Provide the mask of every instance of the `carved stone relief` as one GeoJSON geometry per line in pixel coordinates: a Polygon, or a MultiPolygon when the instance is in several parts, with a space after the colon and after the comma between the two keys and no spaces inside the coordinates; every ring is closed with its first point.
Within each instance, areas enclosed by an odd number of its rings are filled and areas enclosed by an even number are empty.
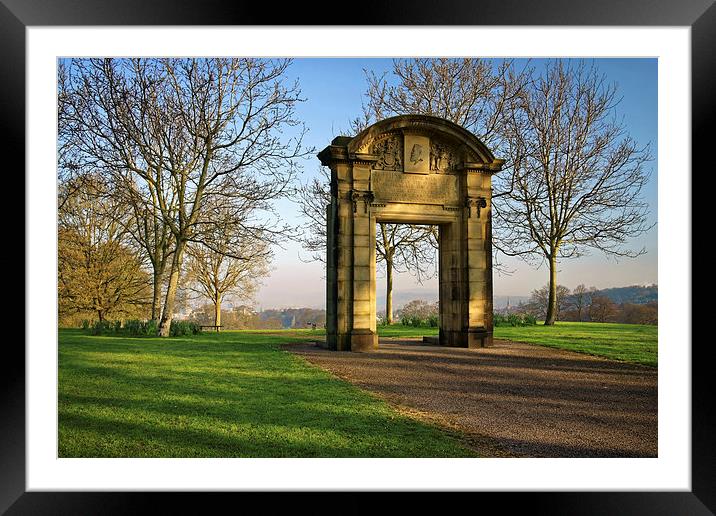
{"type": "Polygon", "coordinates": [[[430,162],[430,170],[433,172],[452,173],[456,171],[458,164],[458,156],[457,151],[454,146],[444,141],[432,139],[431,141],[430,162]]]}
{"type": "Polygon", "coordinates": [[[386,170],[403,171],[403,166],[402,160],[403,152],[403,139],[401,134],[395,133],[387,133],[378,137],[371,145],[370,152],[379,157],[373,168],[379,170],[386,170]]]}
{"type": "Polygon", "coordinates": [[[404,172],[408,173],[423,174],[430,174],[429,166],[430,156],[430,138],[426,136],[411,134],[405,134],[404,139],[405,154],[404,167],[404,172]]]}

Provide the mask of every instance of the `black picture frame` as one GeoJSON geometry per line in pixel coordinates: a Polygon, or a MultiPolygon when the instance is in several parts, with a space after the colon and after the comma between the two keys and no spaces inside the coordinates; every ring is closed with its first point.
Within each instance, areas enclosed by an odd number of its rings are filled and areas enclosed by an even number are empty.
{"type": "MultiPolygon", "coordinates": [[[[25,148],[25,29],[32,26],[193,25],[496,25],[691,26],[692,116],[692,170],[701,170],[705,175],[713,169],[711,130],[716,101],[712,84],[716,79],[716,7],[713,0],[635,0],[628,3],[617,0],[551,0],[536,2],[515,0],[453,1],[403,0],[382,3],[369,1],[354,9],[348,4],[311,7],[302,3],[286,4],[280,8],[260,2],[230,2],[214,0],[0,0],[0,107],[3,155],[18,158],[13,170],[25,170],[24,154],[16,150],[25,148]]],[[[685,334],[691,342],[675,343],[682,346],[691,344],[692,364],[692,490],[688,492],[606,492],[452,493],[451,503],[487,509],[489,500],[504,508],[524,504],[532,514],[713,514],[716,509],[716,459],[711,394],[714,390],[714,377],[710,370],[708,341],[700,344],[685,334]]],[[[237,494],[131,493],[25,492],[25,351],[17,342],[6,339],[4,357],[0,360],[2,413],[0,420],[0,511],[9,514],[128,514],[168,511],[170,501],[183,512],[211,513],[218,504],[232,503],[237,494]]],[[[359,513],[383,503],[378,493],[347,493],[336,503],[325,496],[317,506],[312,499],[312,512],[359,513]]],[[[274,494],[256,501],[275,509],[277,503],[290,504],[293,512],[309,502],[304,493],[274,494]]],[[[430,508],[432,503],[421,493],[415,493],[401,501],[403,511],[430,508]]],[[[256,494],[240,493],[242,506],[247,508],[256,494]]],[[[32,306],[26,308],[24,324],[38,324],[30,316],[32,306]]],[[[692,269],[702,256],[693,254],[692,269]]],[[[21,192],[25,184],[16,173],[21,192]]]]}

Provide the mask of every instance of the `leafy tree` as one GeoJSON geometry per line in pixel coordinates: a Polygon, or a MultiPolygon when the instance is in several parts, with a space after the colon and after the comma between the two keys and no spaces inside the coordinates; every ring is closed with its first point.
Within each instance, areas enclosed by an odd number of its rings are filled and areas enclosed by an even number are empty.
{"type": "Polygon", "coordinates": [[[149,303],[149,277],[143,269],[141,260],[126,243],[126,235],[123,231],[123,225],[117,221],[125,215],[122,207],[106,194],[105,185],[99,176],[82,177],[80,187],[73,183],[62,186],[64,201],[59,212],[58,243],[58,297],[59,315],[61,319],[74,314],[92,314],[100,321],[115,318],[144,317],[149,303]]]}

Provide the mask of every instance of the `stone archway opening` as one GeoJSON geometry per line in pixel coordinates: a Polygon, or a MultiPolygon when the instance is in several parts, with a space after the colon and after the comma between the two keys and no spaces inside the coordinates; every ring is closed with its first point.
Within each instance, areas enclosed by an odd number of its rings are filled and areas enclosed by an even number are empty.
{"type": "MultiPolygon", "coordinates": [[[[378,320],[379,325],[388,323],[399,324],[403,322],[402,310],[407,303],[422,302],[426,305],[416,312],[414,303],[408,307],[409,314],[419,315],[425,323],[429,322],[433,306],[439,301],[438,292],[438,243],[437,238],[439,227],[434,225],[394,223],[378,221],[376,225],[376,275],[377,293],[376,297],[378,320]]],[[[437,326],[437,318],[430,320],[431,325],[437,326]]]]}
{"type": "Polygon", "coordinates": [[[369,351],[378,348],[376,321],[376,226],[377,222],[439,225],[439,253],[440,345],[476,348],[492,344],[491,175],[501,169],[503,161],[495,158],[482,142],[463,128],[444,119],[420,115],[404,115],[380,121],[353,137],[337,137],[318,156],[322,163],[331,168],[331,202],[327,209],[327,347],[336,350],[369,351]]]}

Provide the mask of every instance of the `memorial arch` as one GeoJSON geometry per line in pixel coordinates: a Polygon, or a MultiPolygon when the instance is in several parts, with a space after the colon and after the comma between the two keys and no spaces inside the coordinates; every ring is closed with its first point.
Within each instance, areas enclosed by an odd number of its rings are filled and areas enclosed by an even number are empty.
{"type": "Polygon", "coordinates": [[[378,348],[376,325],[376,222],[438,225],[439,229],[439,267],[440,345],[459,347],[484,347],[492,344],[492,326],[491,176],[502,168],[503,161],[494,157],[489,149],[469,131],[447,120],[423,115],[402,115],[377,122],[354,137],[338,136],[317,156],[331,171],[331,202],[327,209],[327,347],[336,350],[369,351],[378,348]]]}

